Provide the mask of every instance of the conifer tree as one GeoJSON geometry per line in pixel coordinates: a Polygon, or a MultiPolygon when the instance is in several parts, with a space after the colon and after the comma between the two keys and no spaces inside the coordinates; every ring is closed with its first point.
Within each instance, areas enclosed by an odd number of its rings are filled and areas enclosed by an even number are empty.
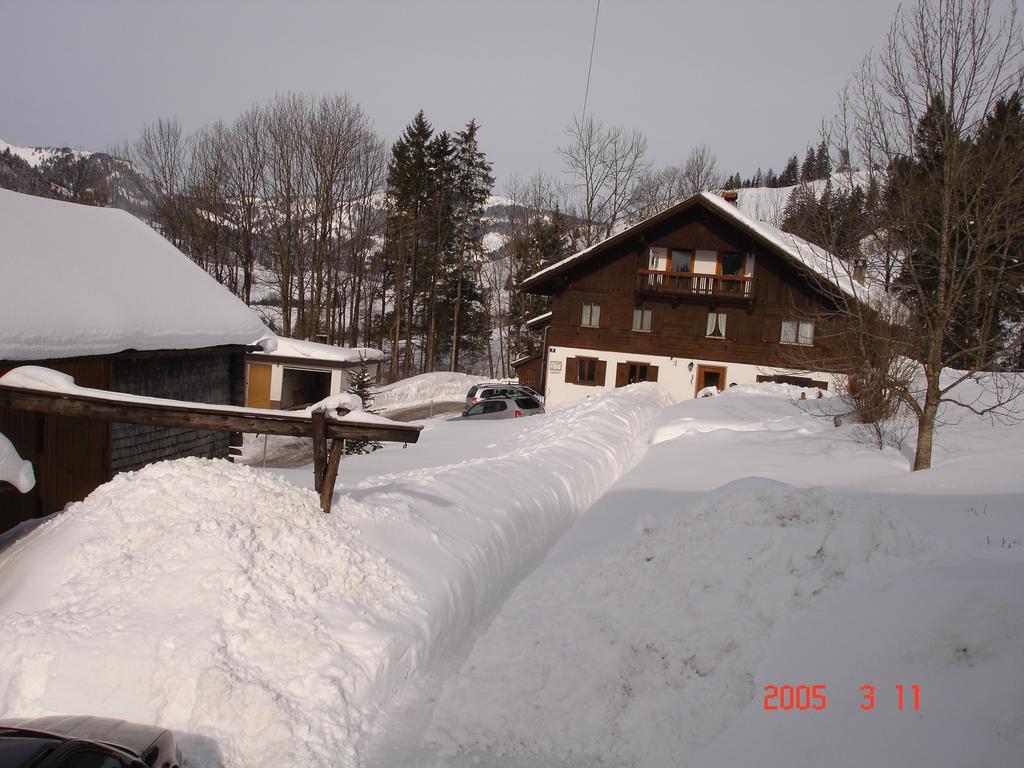
{"type": "MultiPolygon", "coordinates": [[[[373,398],[371,389],[372,381],[366,356],[361,356],[359,366],[349,372],[349,385],[346,392],[359,397],[363,404],[363,413],[377,414],[373,407],[373,398]]],[[[379,449],[383,446],[380,442],[358,439],[346,439],[345,444],[345,454],[365,454],[379,449]]]]}
{"type": "Polygon", "coordinates": [[[794,186],[799,180],[799,161],[796,155],[792,155],[788,160],[784,170],[779,177],[779,186],[794,186]]]}

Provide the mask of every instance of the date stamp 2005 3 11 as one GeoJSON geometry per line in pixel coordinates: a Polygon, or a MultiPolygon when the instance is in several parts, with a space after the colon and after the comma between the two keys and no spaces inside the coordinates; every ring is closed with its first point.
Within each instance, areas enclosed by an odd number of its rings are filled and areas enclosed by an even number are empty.
{"type": "MultiPolygon", "coordinates": [[[[763,709],[769,711],[822,711],[828,709],[828,691],[826,685],[764,685],[763,709]]],[[[897,684],[895,688],[895,698],[898,710],[921,711],[921,686],[916,684],[907,685],[897,684]]],[[[867,712],[875,709],[878,696],[875,685],[861,685],[859,691],[862,699],[859,705],[860,710],[867,712]]]]}

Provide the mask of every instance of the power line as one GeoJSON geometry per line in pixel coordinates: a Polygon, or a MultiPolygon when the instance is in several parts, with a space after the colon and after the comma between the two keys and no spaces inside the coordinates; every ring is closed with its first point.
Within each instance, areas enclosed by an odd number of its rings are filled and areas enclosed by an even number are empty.
{"type": "Polygon", "coordinates": [[[589,92],[593,59],[596,41],[596,35],[600,10],[601,0],[597,0],[591,47],[587,73],[587,77],[581,122],[585,121],[589,92]]]}

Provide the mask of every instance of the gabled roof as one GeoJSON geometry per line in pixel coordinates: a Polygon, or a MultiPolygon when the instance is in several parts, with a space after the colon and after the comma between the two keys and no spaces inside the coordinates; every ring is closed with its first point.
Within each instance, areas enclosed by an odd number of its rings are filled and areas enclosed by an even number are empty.
{"type": "Polygon", "coordinates": [[[735,206],[714,193],[702,192],[642,222],[541,270],[528,277],[520,286],[523,290],[530,290],[617,245],[638,236],[648,229],[662,223],[695,206],[701,206],[733,224],[767,248],[819,279],[826,281],[850,297],[866,301],[872,299],[870,289],[854,281],[845,273],[840,259],[821,247],[790,233],[785,232],[770,224],[756,220],[744,214],[735,206]]]}
{"type": "Polygon", "coordinates": [[[194,349],[225,345],[253,345],[272,334],[250,308],[149,226],[125,211],[74,204],[0,190],[0,360],[36,360],[110,354],[125,350],[194,349]]]}

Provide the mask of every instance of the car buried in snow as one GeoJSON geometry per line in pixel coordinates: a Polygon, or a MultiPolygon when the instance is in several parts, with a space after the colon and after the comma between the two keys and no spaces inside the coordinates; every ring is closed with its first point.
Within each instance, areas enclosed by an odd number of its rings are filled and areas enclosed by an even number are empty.
{"type": "Polygon", "coordinates": [[[467,393],[465,405],[467,409],[483,400],[497,398],[513,398],[525,395],[533,398],[543,404],[544,397],[528,386],[519,384],[509,383],[491,382],[473,385],[467,393]]]}
{"type": "Polygon", "coordinates": [[[462,419],[481,419],[486,420],[507,419],[544,413],[544,407],[537,398],[520,393],[514,396],[506,397],[495,397],[482,400],[466,408],[462,415],[462,419]]]}
{"type": "Polygon", "coordinates": [[[181,757],[172,732],[159,726],[137,724],[118,719],[88,716],[50,716],[31,718],[12,718],[0,720],[0,765],[4,768],[180,768],[181,757]]]}

